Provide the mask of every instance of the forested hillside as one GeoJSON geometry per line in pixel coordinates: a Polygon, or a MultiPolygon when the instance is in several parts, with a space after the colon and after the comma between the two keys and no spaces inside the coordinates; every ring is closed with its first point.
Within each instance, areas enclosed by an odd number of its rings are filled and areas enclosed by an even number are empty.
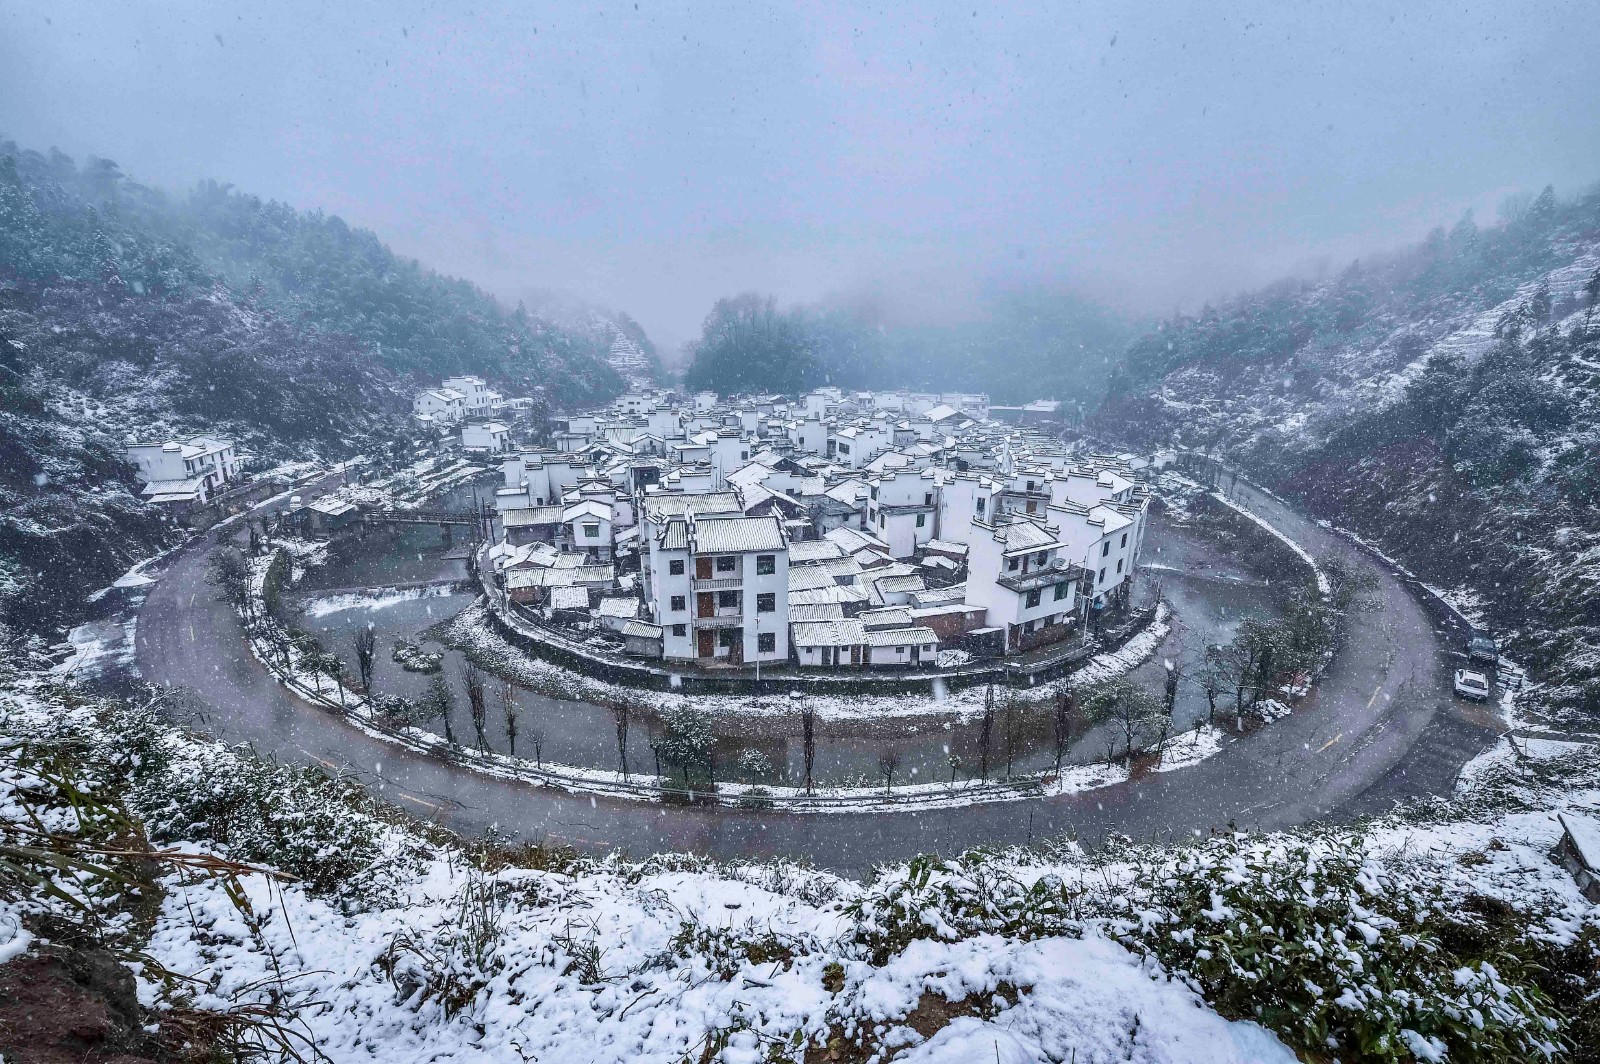
{"type": "Polygon", "coordinates": [[[913,324],[893,319],[869,303],[835,304],[780,310],[771,298],[750,294],[720,300],[708,316],[684,378],[688,387],[732,391],[771,391],[791,394],[828,383],[847,388],[915,388],[988,392],[997,403],[1014,403],[1056,397],[1073,406],[1091,405],[1099,399],[1115,358],[1134,333],[1132,324],[1071,294],[1056,289],[1030,288],[991,294],[969,320],[943,324],[913,324]]]}
{"type": "Polygon", "coordinates": [[[119,453],[126,439],[205,431],[232,436],[258,464],[353,455],[408,433],[409,396],[417,384],[459,371],[483,374],[513,394],[543,394],[553,404],[579,403],[615,394],[622,382],[608,362],[615,326],[563,329],[521,311],[505,311],[480,289],[395,256],[372,234],[320,213],[303,213],[207,182],[180,198],[130,182],[110,161],[91,159],[81,166],[57,151],[45,156],[0,139],[0,622],[41,632],[72,619],[86,591],[102,585],[160,543],[165,533],[157,516],[141,503],[119,453]]]}
{"type": "Polygon", "coordinates": [[[1546,706],[1568,712],[1600,713],[1600,311],[1600,192],[1562,201],[1548,190],[1500,225],[1479,230],[1470,218],[1391,259],[1354,265],[1326,284],[1289,283],[1194,317],[1171,321],[1134,343],[1094,424],[1109,436],[1217,450],[1319,513],[1370,538],[1432,583],[1474,590],[1484,603],[1487,622],[1512,636],[1512,652],[1536,668],[1546,706]]]}

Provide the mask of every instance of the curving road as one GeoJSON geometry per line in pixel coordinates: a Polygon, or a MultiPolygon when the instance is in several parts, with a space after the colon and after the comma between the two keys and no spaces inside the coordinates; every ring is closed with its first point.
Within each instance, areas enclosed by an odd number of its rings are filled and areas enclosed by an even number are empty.
{"type": "MultiPolygon", "coordinates": [[[[878,863],[932,851],[948,853],[977,845],[1026,843],[1043,836],[1068,834],[1092,843],[1114,832],[1142,839],[1228,827],[1269,829],[1376,812],[1409,795],[1448,792],[1462,764],[1494,737],[1483,716],[1455,704],[1449,692],[1448,654],[1423,609],[1391,574],[1375,566],[1382,608],[1352,616],[1347,643],[1318,687],[1293,715],[1244,737],[1195,766],[1081,794],[914,812],[805,813],[688,808],[580,795],[490,777],[423,757],[369,735],[289,694],[252,658],[235,615],[206,582],[208,537],[175,554],[140,609],[136,632],[138,668],[152,683],[194,691],[195,725],[225,742],[248,743],[263,755],[349,774],[408,810],[473,834],[493,827],[514,837],[639,856],[666,850],[691,851],[723,860],[788,855],[848,874],[862,874],[878,863]]],[[[1233,496],[1314,553],[1348,547],[1343,540],[1254,489],[1239,484],[1233,496]]]]}

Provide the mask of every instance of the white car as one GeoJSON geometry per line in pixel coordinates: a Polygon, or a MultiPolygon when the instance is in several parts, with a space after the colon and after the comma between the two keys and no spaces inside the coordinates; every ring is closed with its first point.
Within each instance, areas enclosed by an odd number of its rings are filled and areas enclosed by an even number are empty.
{"type": "Polygon", "coordinates": [[[1466,669],[1457,669],[1454,674],[1454,690],[1456,695],[1468,699],[1478,701],[1487,701],[1490,696],[1490,687],[1487,677],[1483,673],[1466,669]]]}

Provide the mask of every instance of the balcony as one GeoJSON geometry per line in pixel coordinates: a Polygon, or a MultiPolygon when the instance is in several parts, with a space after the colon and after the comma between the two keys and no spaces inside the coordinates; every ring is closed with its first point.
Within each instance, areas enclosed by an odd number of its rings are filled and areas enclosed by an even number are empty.
{"type": "Polygon", "coordinates": [[[737,610],[719,611],[719,612],[711,616],[698,616],[693,619],[694,626],[700,629],[723,628],[733,628],[742,627],[743,617],[742,611],[737,610]]]}
{"type": "Polygon", "coordinates": [[[1076,581],[1080,570],[1068,563],[1059,561],[1051,565],[1025,573],[1008,573],[998,578],[996,582],[1001,586],[1018,593],[1044,589],[1062,581],[1076,581]]]}
{"type": "Polygon", "coordinates": [[[742,577],[737,575],[706,579],[695,579],[692,584],[695,591],[736,590],[742,588],[742,577]]]}

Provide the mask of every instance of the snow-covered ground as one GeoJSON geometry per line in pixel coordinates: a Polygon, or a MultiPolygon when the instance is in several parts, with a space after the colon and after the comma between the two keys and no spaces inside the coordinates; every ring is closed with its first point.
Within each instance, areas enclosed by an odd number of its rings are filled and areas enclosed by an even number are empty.
{"type": "MultiPolygon", "coordinates": [[[[1512,907],[1525,934],[1562,949],[1593,929],[1596,911],[1548,854],[1562,831],[1556,815],[1600,812],[1600,760],[1587,744],[1540,745],[1536,763],[1507,742],[1475,761],[1456,804],[1375,823],[1363,836],[1315,831],[1167,847],[1123,846],[1092,856],[1070,844],[887,867],[868,885],[779,862],[722,867],[679,854],[640,862],[483,854],[354,799],[340,813],[338,793],[255,775],[247,754],[44,690],[0,693],[0,831],[26,821],[19,797],[49,789],[30,750],[71,749],[91,767],[143,751],[126,800],[133,810],[159,810],[163,845],[268,864],[260,848],[276,846],[300,882],[169,873],[145,953],[158,964],[195,980],[176,984],[142,974],[139,998],[159,1013],[181,993],[216,1011],[281,999],[295,1029],[331,1061],[770,1062],[862,1044],[881,1062],[1286,1062],[1298,1059],[1272,1030],[1246,1019],[1225,1020],[1206,1001],[1235,985],[1184,950],[1198,936],[1265,934],[1265,943],[1299,944],[1255,925],[1241,906],[1322,905],[1348,889],[1356,903],[1331,930],[1345,959],[1326,958],[1317,1013],[1339,1037],[1386,1009],[1400,1018],[1390,1036],[1398,1059],[1450,1059],[1443,1015],[1481,1013],[1479,1037],[1510,1037],[1527,1050],[1550,1035],[1504,974],[1470,962],[1447,979],[1376,999],[1364,968],[1406,957],[1407,928],[1392,915],[1415,903],[1434,920],[1478,897],[1512,907]],[[206,826],[260,786],[274,787],[278,832],[246,852],[211,840],[206,826]],[[1216,883],[1203,911],[1190,910],[1172,887],[1195,875],[1216,883]],[[1325,876],[1342,862],[1355,876],[1279,902],[1272,892],[1325,876]],[[317,874],[353,847],[369,868],[349,882],[317,874]]],[[[0,961],[36,945],[23,924],[35,901],[0,901],[0,961]]],[[[1302,1014],[1273,1011],[1274,994],[1300,992],[1298,984],[1276,984],[1257,1006],[1286,1032],[1302,1014]]],[[[1311,951],[1296,951],[1282,963],[1325,964],[1311,951]]],[[[75,820],[63,811],[50,822],[69,831],[75,820]]]]}

